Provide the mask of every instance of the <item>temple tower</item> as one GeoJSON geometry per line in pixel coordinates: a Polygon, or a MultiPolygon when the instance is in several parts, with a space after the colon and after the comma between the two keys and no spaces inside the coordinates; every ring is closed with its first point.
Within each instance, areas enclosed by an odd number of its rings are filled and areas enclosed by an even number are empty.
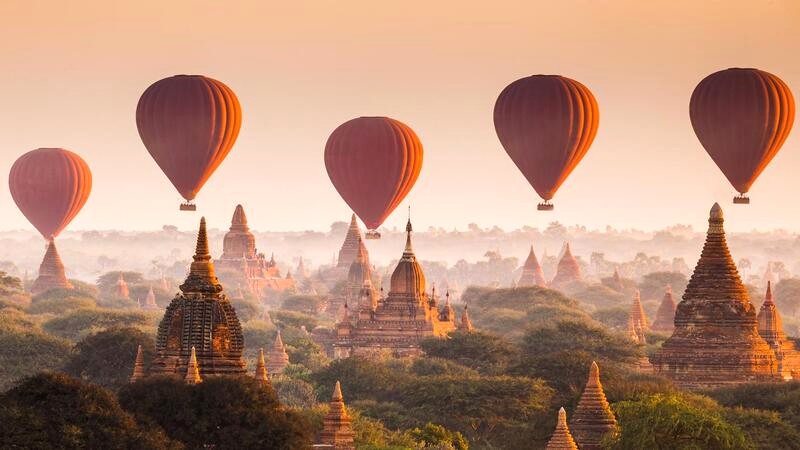
{"type": "Polygon", "coordinates": [[[134,383],[142,379],[146,376],[144,364],[144,359],[142,346],[138,345],[136,358],[132,375],[129,382],[134,383]]]}
{"type": "Polygon", "coordinates": [[[64,265],[62,261],[55,245],[54,240],[51,239],[48,243],[44,257],[40,265],[38,276],[31,288],[31,294],[36,295],[54,289],[71,289],[73,287],[66,277],[64,265]]]}
{"type": "Polygon", "coordinates": [[[571,434],[567,423],[566,412],[562,406],[558,413],[558,419],[556,427],[545,449],[546,450],[579,450],[571,434]]]}
{"type": "Polygon", "coordinates": [[[629,319],[633,324],[635,328],[640,329],[644,332],[649,329],[649,324],[641,302],[641,299],[639,290],[636,290],[631,308],[629,312],[629,319]]]}
{"type": "Polygon", "coordinates": [[[571,251],[570,245],[567,241],[565,244],[563,255],[558,264],[556,274],[551,283],[551,286],[558,288],[576,281],[580,281],[582,277],[579,263],[573,255],[571,251]]]}
{"type": "Polygon", "coordinates": [[[347,413],[343,398],[339,381],[337,381],[335,387],[329,407],[328,413],[324,416],[323,423],[323,429],[320,435],[320,444],[326,445],[335,450],[355,450],[354,440],[355,436],[351,426],[351,419],[347,413]]]}
{"type": "Polygon", "coordinates": [[[119,272],[117,281],[114,287],[114,296],[118,298],[129,299],[130,294],[128,285],[124,278],[123,273],[119,272]]]}
{"type": "Polygon", "coordinates": [[[653,331],[672,332],[674,329],[674,322],[676,306],[673,296],[671,287],[667,286],[664,296],[657,311],[656,318],[651,327],[653,331]]]}
{"type": "Polygon", "coordinates": [[[569,425],[573,437],[581,450],[598,450],[602,448],[600,444],[606,435],[616,433],[617,429],[617,422],[604,393],[599,376],[599,368],[596,363],[592,362],[587,383],[575,411],[572,415],[569,425]]]}
{"type": "Polygon", "coordinates": [[[184,380],[187,384],[191,384],[193,385],[201,383],[202,379],[200,375],[198,364],[196,356],[196,351],[194,346],[192,346],[189,361],[188,361],[186,374],[184,380]]]}
{"type": "Polygon", "coordinates": [[[352,214],[350,224],[344,241],[338,255],[338,259],[336,265],[346,270],[355,259],[358,251],[359,244],[361,240],[361,232],[358,225],[355,214],[352,214]]]}
{"type": "Polygon", "coordinates": [[[782,327],[782,321],[773,297],[771,287],[771,283],[768,280],[765,300],[761,307],[757,317],[759,334],[769,345],[772,348],[776,358],[777,370],[781,378],[785,380],[800,378],[800,354],[796,349],[793,342],[787,338],[782,327]]]}
{"type": "Polygon", "coordinates": [[[289,363],[289,357],[286,351],[281,335],[280,330],[278,330],[277,333],[276,338],[272,347],[268,353],[266,367],[269,374],[274,376],[282,373],[289,363]]]}
{"type": "Polygon", "coordinates": [[[531,244],[529,254],[522,268],[522,274],[517,284],[518,287],[528,287],[533,286],[546,287],[547,284],[544,275],[542,268],[534,252],[533,246],[531,244]]]}
{"type": "Polygon", "coordinates": [[[269,374],[268,370],[266,366],[264,352],[263,348],[259,349],[259,354],[256,367],[255,369],[254,378],[259,381],[266,384],[270,384],[269,378],[269,374]]]}
{"type": "Polygon", "coordinates": [[[468,306],[465,304],[463,313],[461,317],[461,321],[458,326],[458,331],[471,332],[475,329],[474,328],[469,315],[468,310],[468,306]]]}
{"type": "Polygon", "coordinates": [[[672,335],[651,359],[656,373],[671,378],[679,387],[701,389],[750,382],[774,381],[777,377],[777,367],[772,349],[759,334],[755,308],[750,301],[747,290],[741,281],[726,242],[722,208],[715,203],[710,212],[708,232],[703,250],[681,301],[677,306],[674,323],[675,329],[672,335]]]}
{"type": "Polygon", "coordinates": [[[216,276],[209,252],[205,219],[201,218],[196,249],[188,276],[180,287],[180,291],[170,303],[159,325],[156,344],[156,355],[150,369],[151,374],[185,374],[193,354],[201,375],[233,375],[246,373],[245,362],[242,358],[243,346],[243,337],[241,327],[234,309],[224,292],[216,276]]]}
{"type": "Polygon", "coordinates": [[[150,286],[144,305],[142,307],[146,310],[155,310],[159,309],[158,304],[157,306],[155,294],[152,286],[150,286]]]}

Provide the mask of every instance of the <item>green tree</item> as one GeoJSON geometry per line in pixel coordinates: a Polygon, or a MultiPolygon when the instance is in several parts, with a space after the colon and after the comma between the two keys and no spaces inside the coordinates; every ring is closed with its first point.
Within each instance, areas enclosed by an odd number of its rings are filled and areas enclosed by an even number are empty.
{"type": "Polygon", "coordinates": [[[129,284],[139,284],[143,282],[144,278],[142,274],[138,272],[128,271],[111,271],[100,276],[97,281],[97,285],[101,293],[107,294],[112,292],[118,280],[120,273],[122,274],[125,281],[129,284]]]}
{"type": "Polygon", "coordinates": [[[169,439],[156,427],[140,427],[132,417],[122,409],[112,393],[102,388],[81,382],[59,374],[40,374],[29,378],[0,396],[0,438],[3,448],[49,449],[53,448],[66,449],[180,449],[181,445],[169,439]]]}
{"type": "Polygon", "coordinates": [[[470,333],[460,332],[454,332],[449,335],[449,339],[443,339],[433,338],[422,341],[420,345],[425,353],[430,356],[451,360],[463,366],[471,368],[485,374],[502,374],[508,366],[518,359],[518,349],[507,340],[489,333],[475,332],[470,333]]]}
{"type": "Polygon", "coordinates": [[[787,279],[782,279],[775,285],[774,290],[775,300],[780,311],[784,314],[792,316],[796,316],[800,307],[800,278],[785,278],[787,279]]]}
{"type": "Polygon", "coordinates": [[[777,412],[752,409],[734,408],[724,409],[723,416],[728,422],[741,428],[757,449],[775,449],[796,450],[800,449],[800,432],[783,420],[777,412]]]}
{"type": "Polygon", "coordinates": [[[451,432],[442,426],[428,422],[423,428],[415,428],[409,431],[410,436],[419,442],[423,443],[427,446],[448,446],[456,450],[468,450],[469,446],[467,440],[458,432],[451,432]]]}
{"type": "Polygon", "coordinates": [[[654,272],[645,274],[639,286],[642,299],[662,299],[666,287],[670,286],[676,299],[678,299],[682,296],[688,282],[687,276],[679,272],[654,272]]]}
{"type": "Polygon", "coordinates": [[[781,383],[753,383],[718,389],[707,394],[724,406],[753,408],[778,412],[784,420],[797,429],[800,429],[800,382],[796,381],[781,383]]]}
{"type": "Polygon", "coordinates": [[[317,391],[319,400],[325,402],[329,400],[336,381],[340,381],[343,392],[347,392],[347,397],[349,401],[381,398],[386,395],[387,391],[394,388],[409,377],[405,372],[395,370],[386,363],[372,358],[351,357],[332,361],[327,367],[311,375],[311,380],[317,391]]]}
{"type": "Polygon", "coordinates": [[[249,377],[208,377],[199,385],[188,385],[177,379],[166,377],[152,377],[123,387],[119,394],[120,403],[142,423],[155,423],[162,427],[171,438],[181,442],[190,449],[213,448],[257,449],[272,448],[301,449],[310,448],[311,437],[307,423],[299,414],[281,407],[272,389],[249,377]]]}
{"type": "Polygon", "coordinates": [[[93,332],[112,327],[155,327],[160,319],[160,314],[140,311],[120,311],[97,308],[95,309],[79,309],[62,316],[51,319],[43,324],[44,330],[57,336],[72,340],[76,340],[93,332]]]}
{"type": "Polygon", "coordinates": [[[61,315],[77,309],[90,309],[96,307],[96,302],[94,298],[89,295],[73,289],[53,289],[32,297],[30,306],[26,310],[31,314],[50,314],[61,315]]]}
{"type": "Polygon", "coordinates": [[[322,311],[324,304],[324,299],[319,296],[313,295],[293,295],[284,299],[281,305],[281,309],[288,311],[300,312],[305,314],[316,315],[322,311]]]}
{"type": "Polygon", "coordinates": [[[298,408],[310,408],[316,404],[316,396],[313,385],[302,380],[284,378],[272,379],[272,385],[281,404],[291,407],[298,408]]]}
{"type": "Polygon", "coordinates": [[[607,308],[619,306],[625,304],[629,301],[627,297],[621,293],[611,288],[601,284],[593,284],[574,294],[573,298],[584,303],[600,308],[607,308]]]}
{"type": "Polygon", "coordinates": [[[60,368],[70,355],[70,344],[66,340],[43,333],[32,326],[26,327],[0,326],[0,391],[4,390],[12,385],[17,380],[44,370],[56,370],[60,368]]]}

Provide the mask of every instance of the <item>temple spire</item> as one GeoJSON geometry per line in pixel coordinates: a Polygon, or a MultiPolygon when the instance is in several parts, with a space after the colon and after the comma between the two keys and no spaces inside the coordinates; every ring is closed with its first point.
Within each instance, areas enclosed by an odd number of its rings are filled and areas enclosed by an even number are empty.
{"type": "Polygon", "coordinates": [[[676,305],[673,296],[671,286],[667,285],[664,296],[656,314],[656,318],[651,327],[653,330],[660,331],[670,332],[674,330],[674,321],[676,305]]]}
{"type": "Polygon", "coordinates": [[[143,352],[142,345],[138,345],[133,372],[129,382],[134,383],[144,378],[145,377],[144,362],[143,352]]]}
{"type": "Polygon", "coordinates": [[[461,322],[459,325],[459,330],[467,332],[470,332],[474,330],[474,328],[471,322],[468,311],[468,307],[469,306],[465,305],[463,315],[462,313],[461,322]]]}
{"type": "Polygon", "coordinates": [[[604,393],[600,380],[599,369],[598,365],[593,361],[590,367],[589,374],[585,388],[581,396],[577,407],[573,414],[569,424],[574,438],[581,450],[600,450],[603,439],[610,433],[617,433],[617,422],[604,393]]]}
{"type": "Polygon", "coordinates": [[[404,251],[404,255],[414,255],[412,244],[411,235],[413,230],[411,222],[409,217],[406,227],[406,242],[404,251]]]}
{"type": "Polygon", "coordinates": [[[570,432],[567,421],[565,408],[561,407],[558,413],[558,419],[556,427],[545,449],[546,450],[579,450],[570,432]]]}
{"type": "Polygon", "coordinates": [[[198,384],[202,382],[197,361],[196,355],[196,351],[194,346],[192,346],[191,349],[190,357],[187,368],[187,372],[185,376],[184,381],[188,384],[198,384]]]}
{"type": "Polygon", "coordinates": [[[256,367],[254,376],[256,380],[264,382],[269,383],[268,371],[266,366],[264,352],[263,348],[259,349],[259,354],[256,367]]]}
{"type": "Polygon", "coordinates": [[[545,287],[547,283],[546,282],[542,268],[535,254],[533,246],[531,244],[529,253],[522,269],[522,273],[516,285],[520,287],[527,287],[534,286],[545,287]]]}
{"type": "Polygon", "coordinates": [[[50,239],[48,242],[45,254],[39,268],[39,273],[31,288],[31,293],[35,295],[53,289],[71,289],[73,287],[66,277],[64,265],[57,250],[54,240],[50,239]]]}
{"type": "Polygon", "coordinates": [[[332,396],[328,411],[323,420],[323,429],[320,435],[320,443],[331,447],[337,450],[355,450],[354,439],[355,435],[352,429],[351,423],[351,419],[348,414],[345,406],[339,381],[337,380],[332,396]]]}
{"type": "Polygon", "coordinates": [[[211,259],[206,228],[206,222],[204,217],[202,217],[197,238],[196,249],[190,268],[190,273],[186,280],[179,288],[185,293],[197,292],[214,294],[222,291],[222,287],[217,279],[211,259]]]}
{"type": "Polygon", "coordinates": [[[635,326],[643,331],[647,331],[649,327],[648,321],[641,302],[641,297],[640,292],[637,288],[634,295],[634,298],[629,315],[635,326]]]}
{"type": "Polygon", "coordinates": [[[286,353],[280,330],[277,330],[276,338],[272,347],[268,353],[267,358],[266,366],[269,374],[274,376],[282,373],[283,371],[289,363],[289,358],[287,353],[286,353]]]}
{"type": "Polygon", "coordinates": [[[242,205],[237,203],[231,222],[231,230],[244,231],[249,231],[249,229],[246,215],[242,205]]]}

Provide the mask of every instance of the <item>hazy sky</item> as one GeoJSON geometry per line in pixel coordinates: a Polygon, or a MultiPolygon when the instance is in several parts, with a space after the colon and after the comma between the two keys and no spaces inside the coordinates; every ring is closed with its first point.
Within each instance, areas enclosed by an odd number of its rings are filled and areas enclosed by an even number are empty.
{"type": "MultiPolygon", "coordinates": [[[[0,172],[5,177],[17,156],[36,147],[65,147],[82,155],[93,171],[94,187],[89,201],[68,229],[155,229],[166,223],[193,228],[200,215],[177,211],[180,197],[148,154],[137,135],[134,114],[139,95],[153,81],[179,73],[202,73],[227,83],[237,94],[243,107],[243,124],[237,144],[197,198],[198,209],[214,227],[226,227],[237,201],[244,204],[252,226],[262,230],[326,229],[333,220],[347,220],[350,212],[330,183],[323,164],[326,137],[337,125],[356,116],[387,115],[411,125],[426,148],[422,174],[409,196],[416,225],[466,228],[466,224],[543,227],[551,220],[586,226],[654,229],[678,222],[703,227],[712,202],[721,201],[731,230],[786,228],[800,231],[800,123],[751,191],[751,206],[730,205],[734,191],[696,140],[688,118],[688,101],[694,86],[709,73],[729,67],[756,67],[777,74],[800,96],[800,1],[777,1],[433,1],[108,1],[47,2],[6,0],[0,2],[0,82],[4,88],[0,109],[0,172]],[[513,80],[535,73],[560,74],[579,80],[593,91],[601,109],[599,132],[587,156],[558,192],[553,214],[535,211],[539,198],[503,151],[493,129],[492,110],[497,94],[513,80]]],[[[32,228],[16,208],[3,182],[0,229],[32,228]]],[[[386,223],[391,227],[405,221],[405,202],[386,223]]]]}

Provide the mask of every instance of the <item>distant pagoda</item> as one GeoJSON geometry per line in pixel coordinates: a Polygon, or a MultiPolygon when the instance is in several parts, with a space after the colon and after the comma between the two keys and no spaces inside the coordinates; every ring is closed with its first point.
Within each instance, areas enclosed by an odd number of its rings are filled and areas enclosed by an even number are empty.
{"type": "Polygon", "coordinates": [[[187,374],[191,355],[195,355],[198,373],[204,377],[210,375],[238,375],[246,372],[246,364],[242,357],[243,347],[243,337],[240,323],[233,308],[216,276],[209,252],[205,218],[201,218],[196,249],[188,276],[180,287],[180,291],[167,308],[159,326],[156,343],[156,354],[150,369],[150,374],[187,374]]]}
{"type": "Polygon", "coordinates": [[[547,285],[542,268],[534,252],[533,246],[531,244],[529,254],[522,268],[522,274],[517,284],[518,287],[526,287],[535,286],[544,287],[547,285]]]}
{"type": "Polygon", "coordinates": [[[784,380],[796,379],[800,378],[800,356],[793,342],[787,338],[782,327],[782,321],[776,305],[773,298],[771,287],[771,282],[768,281],[766,295],[757,317],[759,334],[769,345],[773,350],[776,357],[777,367],[778,372],[784,380]]]}
{"type": "Polygon", "coordinates": [[[562,406],[558,413],[558,418],[556,427],[545,449],[546,450],[579,450],[570,432],[567,422],[566,412],[562,406]]]}
{"type": "Polygon", "coordinates": [[[345,270],[349,269],[351,263],[356,259],[362,237],[361,236],[361,232],[357,222],[356,215],[352,214],[350,223],[343,243],[338,253],[337,266],[345,270]]]}
{"type": "Polygon", "coordinates": [[[639,290],[635,290],[634,299],[629,312],[629,319],[633,324],[635,328],[640,329],[644,332],[649,330],[649,324],[641,302],[641,298],[639,290]]]}
{"type": "Polygon", "coordinates": [[[147,294],[145,302],[142,308],[146,310],[155,310],[159,309],[158,304],[157,306],[155,294],[152,286],[151,285],[147,294]]]}
{"type": "Polygon", "coordinates": [[[272,347],[268,352],[266,366],[268,373],[273,376],[282,374],[284,370],[289,364],[289,357],[285,349],[284,343],[283,343],[280,330],[279,329],[272,347]]]}
{"type": "Polygon", "coordinates": [[[351,420],[346,410],[341,390],[340,382],[337,381],[333,392],[332,397],[327,414],[323,417],[323,429],[320,434],[319,443],[326,446],[334,450],[355,450],[354,440],[355,434],[352,429],[351,420]]]}
{"type": "Polygon", "coordinates": [[[722,209],[715,203],[710,212],[708,233],[701,255],[681,301],[677,306],[674,323],[675,329],[672,335],[651,359],[656,373],[672,379],[679,387],[699,389],[751,382],[775,381],[778,377],[775,357],[769,345],[759,334],[755,308],[750,301],[747,290],[742,283],[727,246],[723,225],[724,221],[722,209]]]}
{"type": "Polygon", "coordinates": [[[581,450],[599,450],[603,447],[600,444],[607,435],[617,433],[617,422],[604,393],[599,376],[599,368],[596,362],[592,362],[587,383],[577,406],[569,422],[569,426],[573,437],[581,450]]]}
{"type": "Polygon", "coordinates": [[[667,286],[664,296],[657,311],[656,318],[651,327],[652,331],[671,332],[674,330],[674,322],[676,306],[673,296],[671,287],[667,286]]]}
{"type": "Polygon", "coordinates": [[[474,329],[473,325],[469,316],[468,310],[468,306],[465,304],[463,313],[461,317],[461,321],[458,326],[458,331],[468,332],[472,332],[474,329]]]}
{"type": "Polygon", "coordinates": [[[265,360],[264,351],[262,347],[259,351],[259,354],[254,374],[254,378],[258,381],[264,384],[270,384],[269,375],[265,360]]]}
{"type": "Polygon", "coordinates": [[[114,296],[118,298],[125,299],[130,299],[130,293],[128,285],[124,278],[123,273],[119,272],[117,281],[114,287],[114,296]]]}
{"type": "Polygon", "coordinates": [[[558,264],[556,274],[551,282],[551,286],[556,288],[565,286],[576,281],[580,281],[582,277],[579,263],[573,255],[571,251],[570,245],[567,241],[565,245],[563,254],[558,264]]]}
{"type": "Polygon", "coordinates": [[[64,265],[62,261],[55,245],[54,240],[50,239],[44,257],[40,265],[38,277],[34,282],[30,292],[34,295],[46,292],[53,289],[72,289],[73,287],[66,277],[64,265]]]}

